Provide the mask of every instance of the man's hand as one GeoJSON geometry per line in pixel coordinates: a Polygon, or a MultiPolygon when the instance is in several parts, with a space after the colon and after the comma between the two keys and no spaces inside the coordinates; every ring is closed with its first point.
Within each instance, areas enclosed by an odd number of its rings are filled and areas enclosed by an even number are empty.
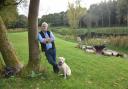
{"type": "Polygon", "coordinates": [[[51,39],[50,38],[46,38],[46,43],[50,43],[51,41],[51,39]]]}

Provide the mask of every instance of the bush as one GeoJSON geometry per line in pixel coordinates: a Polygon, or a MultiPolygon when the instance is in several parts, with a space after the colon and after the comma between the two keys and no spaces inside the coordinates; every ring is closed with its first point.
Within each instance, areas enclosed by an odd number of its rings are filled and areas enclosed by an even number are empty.
{"type": "Polygon", "coordinates": [[[77,29],[76,31],[77,35],[85,35],[86,34],[88,30],[86,29],[77,29]]]}
{"type": "Polygon", "coordinates": [[[114,46],[119,47],[128,48],[128,36],[121,36],[123,37],[119,36],[117,37],[112,37],[108,38],[110,39],[110,44],[114,46]]]}
{"type": "Polygon", "coordinates": [[[84,41],[84,44],[92,46],[96,45],[100,45],[107,44],[108,40],[106,39],[93,38],[92,39],[88,39],[84,41]]]}

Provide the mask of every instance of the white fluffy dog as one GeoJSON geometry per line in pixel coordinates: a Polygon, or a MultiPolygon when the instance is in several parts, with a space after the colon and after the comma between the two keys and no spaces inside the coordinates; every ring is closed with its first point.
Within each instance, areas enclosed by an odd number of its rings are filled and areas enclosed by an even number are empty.
{"type": "Polygon", "coordinates": [[[59,57],[58,68],[59,66],[60,73],[61,71],[64,75],[65,80],[66,78],[66,77],[71,75],[71,70],[69,66],[65,63],[65,58],[63,57],[59,57]]]}

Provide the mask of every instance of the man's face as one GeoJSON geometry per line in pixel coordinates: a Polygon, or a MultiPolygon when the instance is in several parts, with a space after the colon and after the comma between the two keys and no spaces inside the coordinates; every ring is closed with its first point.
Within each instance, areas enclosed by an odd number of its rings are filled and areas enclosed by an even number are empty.
{"type": "Polygon", "coordinates": [[[44,24],[41,26],[42,31],[47,31],[48,26],[44,24]]]}

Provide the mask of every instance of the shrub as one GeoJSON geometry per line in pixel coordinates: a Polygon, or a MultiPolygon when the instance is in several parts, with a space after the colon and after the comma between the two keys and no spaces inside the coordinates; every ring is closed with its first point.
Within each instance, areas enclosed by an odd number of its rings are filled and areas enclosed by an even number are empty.
{"type": "Polygon", "coordinates": [[[88,39],[84,41],[84,44],[92,46],[96,45],[100,45],[107,44],[108,40],[106,39],[93,38],[92,39],[88,39]]]}
{"type": "Polygon", "coordinates": [[[128,36],[120,36],[116,37],[111,37],[109,38],[110,42],[111,45],[119,47],[128,48],[128,36]]]}
{"type": "Polygon", "coordinates": [[[76,31],[77,35],[85,35],[87,33],[87,29],[77,29],[76,31]]]}

